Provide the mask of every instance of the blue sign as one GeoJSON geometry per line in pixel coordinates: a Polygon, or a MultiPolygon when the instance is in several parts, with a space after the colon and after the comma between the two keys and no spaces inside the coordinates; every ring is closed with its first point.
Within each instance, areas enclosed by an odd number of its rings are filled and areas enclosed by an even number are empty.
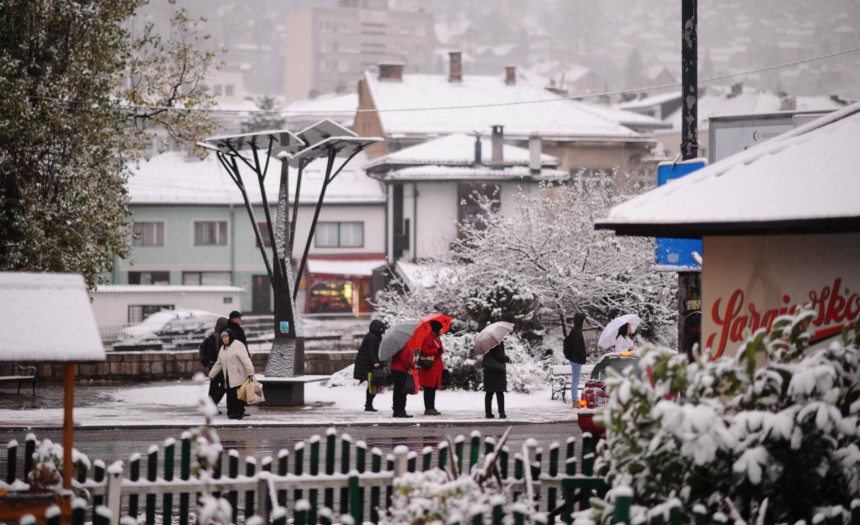
{"type": "Polygon", "coordinates": [[[285,334],[290,332],[289,331],[289,322],[285,321],[281,321],[280,324],[280,332],[285,334]]]}
{"type": "MultiPolygon", "coordinates": [[[[701,265],[695,261],[692,254],[696,253],[702,256],[702,241],[698,239],[686,239],[664,238],[657,237],[656,242],[656,266],[658,271],[701,271],[701,265]]],[[[706,165],[706,160],[701,158],[675,163],[670,162],[662,163],[658,166],[658,187],[702,168],[706,165]]]]}

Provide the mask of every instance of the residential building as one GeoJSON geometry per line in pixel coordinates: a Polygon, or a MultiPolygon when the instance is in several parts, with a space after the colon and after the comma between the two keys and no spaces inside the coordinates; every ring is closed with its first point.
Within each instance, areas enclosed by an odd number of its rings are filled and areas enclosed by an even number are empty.
{"type": "MultiPolygon", "coordinates": [[[[130,205],[133,216],[133,251],[128,259],[116,260],[114,271],[110,278],[112,284],[188,286],[235,286],[243,289],[238,303],[230,307],[248,313],[271,314],[273,307],[271,288],[258,243],[241,194],[224,169],[212,155],[203,160],[185,153],[175,151],[158,155],[134,170],[128,182],[130,205]]],[[[371,269],[384,263],[386,198],[378,182],[367,177],[360,167],[363,159],[356,157],[328,186],[297,299],[299,311],[310,313],[321,311],[357,314],[369,311],[371,269]]],[[[308,164],[303,173],[292,259],[294,274],[308,238],[308,231],[325,175],[325,160],[308,164]]],[[[248,169],[243,177],[265,247],[269,242],[261,196],[255,175],[248,169]]],[[[280,179],[280,162],[272,158],[264,186],[275,221],[280,179]]],[[[297,171],[289,170],[289,196],[295,196],[297,171]]]]}
{"type": "Polygon", "coordinates": [[[479,195],[495,198],[502,213],[516,214],[515,198],[518,194],[539,192],[543,181],[563,181],[569,177],[566,171],[558,170],[559,159],[541,153],[541,139],[533,136],[528,150],[503,143],[502,128],[496,127],[491,139],[456,133],[384,155],[365,165],[368,175],[383,182],[388,199],[386,231],[388,262],[392,264],[401,261],[422,261],[443,254],[450,243],[461,235],[458,224],[479,222],[483,211],[476,200],[479,195]]]}
{"type": "Polygon", "coordinates": [[[472,134],[477,130],[483,133],[495,126],[503,126],[505,139],[510,144],[526,147],[530,136],[537,134],[541,137],[544,151],[560,160],[560,169],[575,173],[609,172],[615,168],[630,173],[638,171],[656,143],[653,136],[636,132],[603,115],[597,114],[581,102],[572,101],[519,79],[515,67],[509,67],[495,76],[463,75],[460,52],[452,52],[448,75],[422,74],[405,74],[401,64],[381,64],[378,73],[366,71],[359,90],[359,110],[365,110],[356,115],[354,131],[361,136],[380,136],[387,140],[368,149],[369,155],[374,158],[442,136],[455,133],[472,134]]]}
{"type": "Polygon", "coordinates": [[[284,84],[287,101],[305,98],[317,93],[333,92],[337,90],[354,90],[362,71],[381,62],[395,62],[403,64],[407,71],[416,73],[432,71],[435,42],[433,27],[433,15],[425,12],[389,10],[385,0],[357,2],[342,0],[337,7],[312,7],[289,12],[286,16],[284,84]]]}

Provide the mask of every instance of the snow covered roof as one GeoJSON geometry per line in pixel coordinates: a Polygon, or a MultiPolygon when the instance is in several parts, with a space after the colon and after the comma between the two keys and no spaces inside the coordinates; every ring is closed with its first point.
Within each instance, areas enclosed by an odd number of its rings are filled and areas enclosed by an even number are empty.
{"type": "Polygon", "coordinates": [[[612,208],[607,218],[595,222],[597,229],[613,229],[619,234],[698,238],[704,235],[751,233],[782,233],[860,231],[860,147],[860,103],[857,103],[681,178],[612,208]]]}
{"type": "Polygon", "coordinates": [[[202,286],[180,285],[100,285],[92,292],[100,294],[124,294],[147,293],[209,293],[227,294],[244,293],[244,289],[240,287],[230,286],[202,286]]]}
{"type": "Polygon", "coordinates": [[[624,110],[643,109],[660,104],[681,98],[681,93],[679,89],[677,92],[672,92],[653,95],[624,102],[617,104],[616,108],[624,110]]]}
{"type": "Polygon", "coordinates": [[[83,362],[104,361],[106,357],[83,277],[77,274],[0,272],[0,317],[8,328],[0,338],[0,361],[20,363],[45,362],[83,362]]]}
{"type": "MultiPolygon", "coordinates": [[[[128,184],[131,204],[242,204],[243,200],[239,190],[213,154],[202,160],[182,152],[173,151],[160,154],[132,169],[128,184]]],[[[325,202],[330,204],[385,203],[385,195],[377,181],[367,176],[360,167],[367,159],[361,152],[337,176],[327,189],[325,202]]],[[[316,204],[325,174],[326,160],[320,159],[311,163],[305,168],[302,182],[300,202],[306,204],[316,204]]],[[[277,203],[279,189],[281,162],[273,158],[270,162],[265,182],[266,195],[271,205],[277,203]]],[[[258,204],[262,202],[256,175],[239,163],[251,203],[258,204]]],[[[294,195],[297,178],[297,170],[289,169],[290,198],[294,195]]],[[[335,163],[336,168],[343,161],[339,158],[335,163]]]]}
{"type": "Polygon", "coordinates": [[[463,75],[461,83],[450,83],[446,75],[416,74],[404,74],[401,81],[381,81],[368,70],[364,77],[376,108],[382,111],[378,115],[384,131],[387,135],[414,135],[462,133],[466,134],[503,124],[506,136],[524,138],[536,132],[546,139],[573,140],[653,141],[637,133],[609,119],[584,110],[581,102],[571,101],[521,80],[514,85],[506,85],[503,76],[463,75]],[[398,111],[417,107],[446,109],[398,111]]]}
{"type": "Polygon", "coordinates": [[[406,285],[411,287],[418,286],[425,288],[431,288],[438,282],[442,280],[449,280],[455,278],[456,274],[456,269],[450,266],[430,264],[422,264],[403,261],[397,261],[395,265],[395,272],[405,281],[406,285]]]}
{"type": "Polygon", "coordinates": [[[612,108],[596,104],[585,104],[583,108],[596,114],[615,121],[632,128],[653,129],[661,129],[670,128],[671,124],[662,121],[656,118],[643,114],[616,108],[612,108]]]}
{"type": "MultiPolygon", "coordinates": [[[[475,157],[475,137],[459,133],[455,133],[447,136],[432,140],[385,155],[374,160],[365,165],[365,169],[385,165],[422,165],[431,164],[454,165],[472,165],[475,157]]],[[[528,165],[529,159],[529,149],[503,144],[503,158],[506,166],[523,165],[528,165]]],[[[492,139],[481,137],[482,163],[489,165],[492,157],[492,139]]],[[[541,164],[547,166],[557,166],[560,162],[553,156],[541,154],[541,164]]]]}
{"type": "MultiPolygon", "coordinates": [[[[698,98],[697,115],[700,129],[707,129],[707,125],[711,117],[741,115],[755,115],[776,113],[781,110],[781,98],[776,94],[754,90],[748,90],[735,96],[719,95],[703,95],[698,98]]],[[[796,111],[833,111],[845,107],[826,96],[813,97],[795,96],[796,111]]],[[[681,108],[664,118],[666,122],[671,124],[673,132],[679,132],[681,128],[681,108]]]]}
{"type": "Polygon", "coordinates": [[[375,269],[386,264],[385,258],[376,259],[354,260],[308,258],[307,263],[307,274],[370,277],[375,269]]]}
{"type": "Polygon", "coordinates": [[[385,172],[379,174],[380,179],[385,181],[438,180],[523,180],[527,179],[545,181],[557,181],[566,180],[570,174],[565,170],[543,169],[537,174],[532,174],[528,166],[508,166],[498,169],[487,166],[449,166],[427,165],[425,166],[416,166],[385,172]]]}

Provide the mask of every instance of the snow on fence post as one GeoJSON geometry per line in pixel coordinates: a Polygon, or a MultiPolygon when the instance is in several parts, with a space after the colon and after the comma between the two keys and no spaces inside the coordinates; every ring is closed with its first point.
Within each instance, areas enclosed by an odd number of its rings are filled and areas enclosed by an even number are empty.
{"type": "MultiPolygon", "coordinates": [[[[300,441],[295,445],[294,472],[295,476],[300,476],[303,472],[304,442],[300,441]]],[[[302,489],[296,489],[294,492],[294,503],[297,507],[299,501],[303,498],[302,489]]]]}
{"type": "MultiPolygon", "coordinates": [[[[269,523],[270,507],[267,500],[268,487],[271,476],[270,472],[262,470],[257,477],[256,492],[256,502],[257,500],[259,509],[257,516],[261,518],[264,524],[269,523]]],[[[251,518],[246,515],[246,525],[251,522],[251,518]]],[[[252,494],[251,506],[252,516],[253,514],[253,496],[252,494]]],[[[247,511],[247,500],[246,502],[246,513],[247,511]]]]}
{"type": "MultiPolygon", "coordinates": [[[[329,428],[326,433],[325,467],[325,475],[333,475],[335,471],[335,444],[336,430],[333,428],[329,428]]],[[[324,491],[324,505],[328,508],[334,510],[334,488],[326,488],[324,491]]],[[[312,508],[311,512],[313,512],[314,502],[312,501],[312,508]]],[[[313,517],[310,523],[314,523],[313,517]]]]}
{"type": "MultiPolygon", "coordinates": [[[[347,475],[350,471],[350,461],[352,438],[347,434],[341,434],[341,459],[340,472],[347,475]]],[[[340,491],[340,504],[339,511],[341,515],[349,513],[349,506],[351,498],[350,488],[342,488],[340,491]]]]}
{"type": "MultiPolygon", "coordinates": [[[[147,480],[150,482],[155,482],[157,478],[158,448],[156,445],[152,445],[148,451],[147,468],[147,480]]],[[[155,521],[156,501],[156,494],[146,494],[145,525],[154,525],[155,521]]]]}
{"type": "Polygon", "coordinates": [[[528,509],[521,503],[517,502],[512,505],[512,510],[514,521],[514,525],[525,525],[525,516],[528,509]]]}
{"type": "MultiPolygon", "coordinates": [[[[558,478],[558,465],[560,454],[560,447],[558,442],[554,441],[550,446],[549,458],[548,475],[553,478],[558,478]]],[[[558,490],[554,487],[550,487],[547,492],[548,499],[547,508],[551,510],[556,508],[557,502],[557,496],[558,490]]]]}
{"type": "Polygon", "coordinates": [[[273,461],[271,456],[265,456],[261,461],[261,472],[272,472],[272,465],[273,461]]]}
{"type": "Polygon", "coordinates": [[[534,459],[536,454],[537,444],[535,438],[527,438],[522,447],[523,452],[522,456],[522,460],[524,464],[523,473],[525,484],[525,491],[528,504],[534,509],[536,498],[534,490],[533,478],[534,459]]]}
{"type": "Polygon", "coordinates": [[[110,521],[111,525],[118,525],[120,517],[122,493],[123,469],[123,461],[115,461],[107,470],[107,478],[105,494],[106,494],[106,505],[111,513],[110,521]]]}
{"type": "Polygon", "coordinates": [[[102,505],[94,508],[93,515],[93,525],[110,525],[112,517],[110,509],[102,505]]]}
{"type": "MultiPolygon", "coordinates": [[[[130,458],[130,480],[134,482],[138,481],[140,478],[140,469],[141,455],[138,453],[133,453],[130,458]]],[[[128,500],[128,515],[131,517],[136,519],[138,515],[139,497],[137,494],[130,494],[128,500]]]]}
{"type": "Polygon", "coordinates": [[[87,501],[83,498],[75,497],[72,501],[71,505],[72,511],[72,525],[84,525],[86,518],[87,505],[87,501]]]}
{"type": "Polygon", "coordinates": [[[582,474],[590,477],[593,473],[593,467],[595,459],[593,439],[589,433],[583,433],[582,468],[582,474]]]}
{"type": "MultiPolygon", "coordinates": [[[[278,453],[278,467],[277,472],[279,476],[286,476],[288,472],[289,449],[281,449],[278,453]]],[[[287,490],[277,490],[277,501],[279,506],[286,507],[287,503],[287,490]]],[[[286,514],[283,519],[286,520],[286,514]]]]}
{"type": "Polygon", "coordinates": [[[472,525],[483,525],[483,516],[484,510],[483,506],[476,506],[470,509],[469,523],[472,525]]]}
{"type": "Polygon", "coordinates": [[[572,472],[566,470],[566,474],[571,475],[576,473],[576,437],[569,437],[566,442],[566,466],[572,458],[574,467],[572,472]]]}
{"type": "Polygon", "coordinates": [[[27,481],[28,475],[33,468],[33,458],[36,448],[36,444],[37,440],[35,434],[29,432],[25,438],[24,462],[23,479],[27,481]]]}
{"type": "MultiPolygon", "coordinates": [[[[463,470],[463,461],[465,442],[465,437],[462,435],[458,435],[455,439],[455,447],[456,461],[457,471],[458,475],[462,474],[463,470]]],[[[452,465],[454,462],[454,458],[452,458],[452,465]]]]}
{"type": "Polygon", "coordinates": [[[508,479],[508,472],[509,458],[510,452],[509,447],[506,445],[501,448],[499,459],[497,463],[500,467],[500,474],[503,479],[508,479]]]}
{"type": "Polygon", "coordinates": [[[349,510],[351,515],[357,524],[363,523],[363,500],[361,491],[359,474],[357,470],[349,471],[348,488],[349,510]]]}
{"type": "MultiPolygon", "coordinates": [[[[310,440],[309,474],[312,476],[319,476],[320,451],[320,435],[313,435],[310,440]]],[[[308,496],[310,507],[308,515],[308,519],[311,524],[317,523],[317,512],[319,491],[311,488],[308,492],[308,496]]],[[[327,500],[330,489],[326,489],[323,497],[327,500]]],[[[332,508],[327,502],[324,506],[332,508]]]]}
{"type": "Polygon", "coordinates": [[[17,463],[18,444],[17,440],[13,439],[7,443],[7,460],[6,483],[10,485],[14,483],[16,479],[17,463]]]}
{"type": "Polygon", "coordinates": [[[285,507],[279,507],[274,509],[271,516],[271,525],[287,525],[287,517],[288,519],[287,511],[285,507]]]}
{"type": "Polygon", "coordinates": [[[448,461],[449,451],[449,446],[447,441],[439,442],[438,449],[438,467],[443,470],[446,470],[447,465],[448,461]]]}
{"type": "MultiPolygon", "coordinates": [[[[394,455],[392,454],[386,454],[386,471],[394,473],[395,468],[394,455]]],[[[393,482],[386,487],[386,492],[385,507],[390,507],[392,503],[393,487],[393,482]]]]}
{"type": "Polygon", "coordinates": [[[492,525],[502,525],[504,518],[504,509],[505,499],[503,496],[497,495],[492,498],[491,502],[490,502],[492,506],[491,511],[492,525]]]}
{"type": "MultiPolygon", "coordinates": [[[[106,469],[105,464],[102,460],[96,460],[93,464],[93,481],[100,483],[104,482],[106,469]]],[[[93,509],[95,509],[104,503],[104,497],[101,495],[93,495],[92,502],[93,509]]],[[[95,520],[95,513],[93,516],[93,520],[95,520]]]]}
{"type": "Polygon", "coordinates": [[[422,471],[425,472],[430,470],[432,466],[432,458],[433,448],[429,446],[425,446],[422,450],[422,471]]]}
{"type": "MultiPolygon", "coordinates": [[[[176,443],[174,438],[166,438],[164,446],[164,466],[163,479],[168,482],[174,480],[175,456],[176,443]]],[[[162,508],[163,524],[172,524],[173,497],[173,493],[164,493],[163,497],[162,508]]]]}
{"type": "MultiPolygon", "coordinates": [[[[212,475],[212,479],[217,480],[221,479],[222,473],[222,469],[223,461],[222,462],[223,455],[223,451],[219,451],[217,457],[213,470],[212,475]]],[[[219,500],[221,496],[221,491],[213,491],[212,496],[219,500]]]]}
{"type": "MultiPolygon", "coordinates": [[[[255,490],[249,490],[245,492],[244,498],[245,502],[244,515],[246,519],[254,515],[255,499],[255,490]]],[[[253,457],[246,457],[245,464],[246,464],[245,475],[249,478],[253,478],[256,473],[256,459],[253,457]]]]}
{"type": "Polygon", "coordinates": [[[296,501],[295,506],[294,514],[295,522],[294,520],[295,525],[309,525],[308,520],[308,513],[311,507],[311,505],[307,500],[301,499],[296,501]]]}
{"type": "Polygon", "coordinates": [[[414,451],[410,451],[407,455],[407,471],[411,473],[416,472],[417,468],[417,453],[414,451]]]}
{"type": "MultiPolygon", "coordinates": [[[[681,525],[682,521],[682,504],[678,499],[674,499],[669,502],[670,507],[669,516],[669,521],[670,525],[681,525]]],[[[841,517],[837,520],[833,520],[838,523],[841,522],[841,517]]]]}
{"type": "Polygon", "coordinates": [[[853,499],[850,505],[851,521],[852,524],[856,524],[860,523],[860,499],[853,499]]]}
{"type": "MultiPolygon", "coordinates": [[[[234,480],[238,478],[239,470],[239,464],[240,456],[238,451],[232,448],[228,453],[228,479],[234,480]]],[[[232,490],[228,492],[227,497],[232,509],[232,523],[237,523],[238,511],[238,491],[232,490]]]]}
{"type": "Polygon", "coordinates": [[[485,436],[484,441],[484,456],[491,454],[495,450],[496,440],[491,436],[485,436]]]}
{"type": "MultiPolygon", "coordinates": [[[[361,440],[356,442],[356,449],[355,468],[359,474],[363,474],[366,470],[367,445],[365,441],[361,440]]],[[[367,490],[363,488],[360,488],[359,493],[359,503],[362,509],[363,514],[364,505],[366,498],[367,490]]],[[[364,522],[363,520],[358,523],[364,522]]]]}
{"type": "Polygon", "coordinates": [[[629,522],[629,513],[633,495],[632,489],[628,487],[620,487],[615,490],[615,495],[614,508],[612,520],[613,524],[629,522]]]}
{"type": "Polygon", "coordinates": [[[469,469],[471,473],[471,470],[478,461],[480,454],[481,433],[477,430],[473,430],[471,434],[470,452],[469,463],[469,469]]]}
{"type": "MultiPolygon", "coordinates": [[[[377,486],[372,486],[370,492],[370,518],[372,523],[379,523],[379,515],[378,508],[380,504],[380,498],[381,488],[377,486]]],[[[381,449],[374,447],[371,451],[371,471],[375,473],[381,472],[382,462],[382,453],[381,449]]]]}
{"type": "MultiPolygon", "coordinates": [[[[575,497],[576,491],[575,480],[570,478],[562,479],[562,492],[564,504],[561,517],[564,522],[568,524],[572,523],[572,514],[574,510],[575,497]]],[[[567,460],[568,466],[571,460],[567,460]]]]}
{"type": "Polygon", "coordinates": [[[61,517],[61,510],[59,506],[55,504],[51,504],[45,511],[45,521],[46,525],[60,525],[61,517]]]}
{"type": "MultiPolygon", "coordinates": [[[[190,452],[191,448],[190,437],[190,432],[186,431],[181,434],[180,465],[180,479],[187,481],[190,479],[190,452]]],[[[189,519],[189,508],[190,496],[188,492],[182,492],[179,497],[179,525],[188,525],[189,519]]]]}
{"type": "Polygon", "coordinates": [[[408,459],[409,449],[404,445],[397,445],[394,450],[394,477],[398,478],[404,475],[408,470],[408,459]]]}

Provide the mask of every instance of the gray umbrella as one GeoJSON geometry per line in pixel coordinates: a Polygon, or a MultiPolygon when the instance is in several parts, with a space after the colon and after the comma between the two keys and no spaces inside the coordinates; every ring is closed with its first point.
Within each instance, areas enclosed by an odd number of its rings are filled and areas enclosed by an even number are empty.
{"type": "Polygon", "coordinates": [[[400,351],[413,335],[418,325],[418,320],[414,319],[409,319],[395,325],[391,328],[387,330],[381,343],[379,350],[379,360],[387,360],[391,358],[400,351]]]}

